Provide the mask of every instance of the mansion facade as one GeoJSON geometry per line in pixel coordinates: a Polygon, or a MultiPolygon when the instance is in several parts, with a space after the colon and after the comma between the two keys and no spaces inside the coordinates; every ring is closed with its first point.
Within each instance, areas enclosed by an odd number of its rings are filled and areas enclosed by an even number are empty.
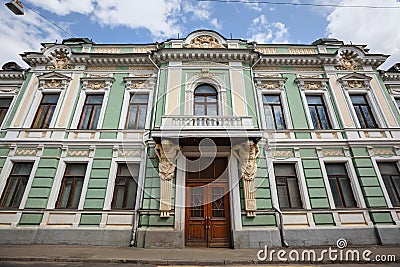
{"type": "Polygon", "coordinates": [[[24,69],[12,62],[4,64],[0,74],[0,244],[77,244],[131,246],[153,248],[210,247],[257,248],[268,246],[298,246],[331,245],[343,237],[352,245],[373,244],[400,244],[400,64],[385,71],[376,70],[389,56],[370,53],[365,45],[349,45],[335,39],[320,39],[309,45],[275,44],[259,44],[239,39],[227,39],[213,31],[200,30],[191,33],[185,38],[150,44],[97,44],[86,38],[71,38],[58,43],[45,43],[40,51],[21,54],[30,69],[24,69]]]}

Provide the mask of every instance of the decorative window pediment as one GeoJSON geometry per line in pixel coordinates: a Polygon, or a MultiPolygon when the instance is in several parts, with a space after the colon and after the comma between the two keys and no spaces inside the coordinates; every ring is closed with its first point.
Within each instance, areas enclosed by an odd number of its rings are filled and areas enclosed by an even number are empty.
{"type": "Polygon", "coordinates": [[[109,75],[99,75],[91,74],[93,75],[89,75],[89,77],[81,78],[82,85],[82,89],[85,90],[89,89],[90,90],[110,90],[112,83],[116,80],[112,77],[107,76],[109,75]]]}
{"type": "Polygon", "coordinates": [[[258,74],[254,79],[256,87],[259,89],[264,90],[264,89],[269,90],[283,90],[285,82],[288,79],[282,77],[278,74],[274,75],[262,75],[258,74]]]}
{"type": "Polygon", "coordinates": [[[71,79],[70,77],[56,72],[49,72],[51,73],[46,73],[39,76],[38,75],[39,85],[39,90],[48,89],[57,89],[62,90],[66,89],[67,86],[71,79]]]}
{"type": "Polygon", "coordinates": [[[48,69],[54,69],[58,70],[73,69],[73,68],[74,67],[69,64],[71,55],[71,50],[68,46],[62,45],[56,45],[45,51],[43,55],[47,57],[47,59],[53,64],[46,67],[48,69]]]}
{"type": "Polygon", "coordinates": [[[323,78],[319,75],[299,75],[295,80],[301,90],[325,90],[327,87],[327,82],[330,80],[326,78],[323,78]]]}
{"type": "Polygon", "coordinates": [[[340,65],[335,67],[338,70],[358,70],[362,69],[360,62],[359,64],[360,59],[359,55],[354,51],[350,50],[342,50],[339,55],[340,57],[339,62],[340,60],[340,65]]]}
{"type": "Polygon", "coordinates": [[[348,89],[368,89],[370,88],[369,83],[372,78],[368,76],[362,74],[356,73],[353,73],[346,75],[338,79],[338,81],[342,84],[343,88],[348,89]]]}
{"type": "Polygon", "coordinates": [[[155,77],[151,74],[142,74],[140,75],[136,75],[128,77],[124,77],[123,79],[125,83],[125,88],[126,90],[139,89],[153,89],[155,84],[155,77]]]}

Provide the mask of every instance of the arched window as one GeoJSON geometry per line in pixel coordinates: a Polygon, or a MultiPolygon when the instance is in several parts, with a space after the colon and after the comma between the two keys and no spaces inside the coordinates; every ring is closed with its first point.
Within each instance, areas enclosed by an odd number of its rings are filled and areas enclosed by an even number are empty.
{"type": "Polygon", "coordinates": [[[197,87],[194,92],[194,115],[208,115],[212,116],[218,114],[218,101],[217,96],[218,96],[217,92],[214,87],[211,86],[206,84],[204,84],[197,87]]]}

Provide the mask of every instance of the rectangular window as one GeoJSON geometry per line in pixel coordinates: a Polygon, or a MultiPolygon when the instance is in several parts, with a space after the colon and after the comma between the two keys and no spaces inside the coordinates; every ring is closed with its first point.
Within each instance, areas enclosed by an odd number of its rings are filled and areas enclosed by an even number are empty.
{"type": "Polygon", "coordinates": [[[80,120],[78,127],[78,129],[96,129],[97,127],[99,118],[101,111],[103,100],[104,95],[102,94],[88,94],[86,97],[80,120]]]}
{"type": "Polygon", "coordinates": [[[285,209],[298,209],[302,208],[301,198],[298,184],[298,180],[295,169],[295,164],[274,164],[274,168],[276,184],[277,187],[278,197],[280,208],[285,209]]]}
{"type": "Polygon", "coordinates": [[[331,125],[326,108],[323,97],[322,95],[308,95],[306,97],[314,129],[332,129],[331,125]]]}
{"type": "Polygon", "coordinates": [[[400,172],[396,162],[380,162],[382,163],[378,163],[379,170],[381,174],[383,180],[388,194],[393,206],[396,207],[400,207],[400,172]]]}
{"type": "Polygon", "coordinates": [[[399,110],[400,110],[400,98],[396,98],[396,100],[395,98],[396,104],[399,110]]]}
{"type": "Polygon", "coordinates": [[[361,128],[377,128],[377,124],[373,115],[370,105],[369,105],[367,100],[366,95],[350,95],[351,100],[355,110],[358,120],[360,124],[361,128]]]}
{"type": "Polygon", "coordinates": [[[285,121],[284,116],[280,95],[263,95],[263,101],[264,111],[266,118],[266,125],[268,129],[274,129],[279,130],[286,129],[285,121]]]}
{"type": "Polygon", "coordinates": [[[351,186],[350,180],[347,173],[346,167],[344,163],[330,163],[325,165],[329,182],[334,200],[335,206],[337,208],[352,208],[357,206],[353,193],[351,186]]]}
{"type": "Polygon", "coordinates": [[[65,170],[64,177],[63,177],[60,191],[58,199],[56,204],[56,208],[77,209],[79,204],[80,199],[83,185],[86,171],[87,165],[86,163],[68,163],[65,170]]]}
{"type": "Polygon", "coordinates": [[[9,97],[11,98],[0,98],[0,126],[1,126],[3,122],[11,104],[13,98],[9,97]]]}
{"type": "Polygon", "coordinates": [[[134,209],[135,205],[136,196],[137,188],[137,183],[139,171],[139,164],[122,164],[121,162],[118,166],[113,197],[111,208],[114,209],[134,209]]]}
{"type": "Polygon", "coordinates": [[[2,197],[0,201],[0,206],[10,208],[19,208],[24,193],[33,167],[33,163],[15,163],[12,169],[9,177],[6,184],[2,197]]]}
{"type": "Polygon", "coordinates": [[[54,114],[55,109],[59,98],[59,94],[44,94],[41,101],[40,105],[33,122],[32,128],[49,128],[50,123],[54,114]]]}
{"type": "Polygon", "coordinates": [[[130,99],[129,106],[128,116],[126,125],[126,129],[144,129],[145,127],[147,109],[148,101],[148,95],[146,94],[132,94],[130,99]]]}

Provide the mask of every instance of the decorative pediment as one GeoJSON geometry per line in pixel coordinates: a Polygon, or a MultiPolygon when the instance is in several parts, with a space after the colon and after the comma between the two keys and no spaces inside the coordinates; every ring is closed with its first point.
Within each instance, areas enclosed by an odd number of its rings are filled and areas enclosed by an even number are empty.
{"type": "Polygon", "coordinates": [[[112,77],[99,75],[97,76],[93,75],[90,77],[81,78],[82,85],[82,89],[85,90],[89,89],[90,90],[110,90],[112,83],[116,80],[112,77]]]}
{"type": "Polygon", "coordinates": [[[48,89],[62,89],[60,90],[66,89],[66,88],[68,84],[71,79],[70,77],[53,71],[53,72],[43,74],[38,76],[39,84],[39,90],[48,89]]]}
{"type": "Polygon", "coordinates": [[[282,90],[284,89],[285,81],[288,79],[282,77],[278,74],[266,75],[257,74],[257,75],[254,79],[256,87],[259,89],[264,90],[264,89],[271,90],[282,90]]]}
{"type": "Polygon", "coordinates": [[[360,58],[358,54],[352,50],[342,50],[339,55],[340,57],[340,66],[336,66],[336,69],[339,70],[358,70],[362,69],[362,68],[359,62],[360,60],[360,58]]]}
{"type": "Polygon", "coordinates": [[[356,73],[352,73],[339,78],[338,80],[342,85],[345,89],[366,89],[370,88],[369,83],[369,82],[372,78],[368,76],[362,74],[356,73]]]}
{"type": "Polygon", "coordinates": [[[148,74],[137,74],[133,76],[128,77],[124,77],[123,79],[125,83],[125,88],[126,90],[137,89],[153,89],[155,84],[155,77],[150,73],[148,74]]]}
{"type": "Polygon", "coordinates": [[[197,31],[188,35],[188,36],[185,41],[184,47],[189,48],[203,48],[201,49],[207,48],[205,49],[212,48],[227,48],[226,41],[222,36],[217,33],[213,31],[197,31]]]}
{"type": "Polygon", "coordinates": [[[299,77],[295,79],[295,81],[298,85],[300,89],[305,90],[323,90],[327,88],[327,82],[330,80],[326,78],[323,78],[319,75],[299,75],[299,77]]]}
{"type": "Polygon", "coordinates": [[[62,45],[57,45],[52,47],[44,52],[44,56],[46,56],[48,60],[48,61],[52,63],[52,66],[47,66],[47,69],[53,69],[60,70],[71,69],[74,67],[70,65],[69,65],[71,54],[71,50],[68,46],[62,45]]]}

